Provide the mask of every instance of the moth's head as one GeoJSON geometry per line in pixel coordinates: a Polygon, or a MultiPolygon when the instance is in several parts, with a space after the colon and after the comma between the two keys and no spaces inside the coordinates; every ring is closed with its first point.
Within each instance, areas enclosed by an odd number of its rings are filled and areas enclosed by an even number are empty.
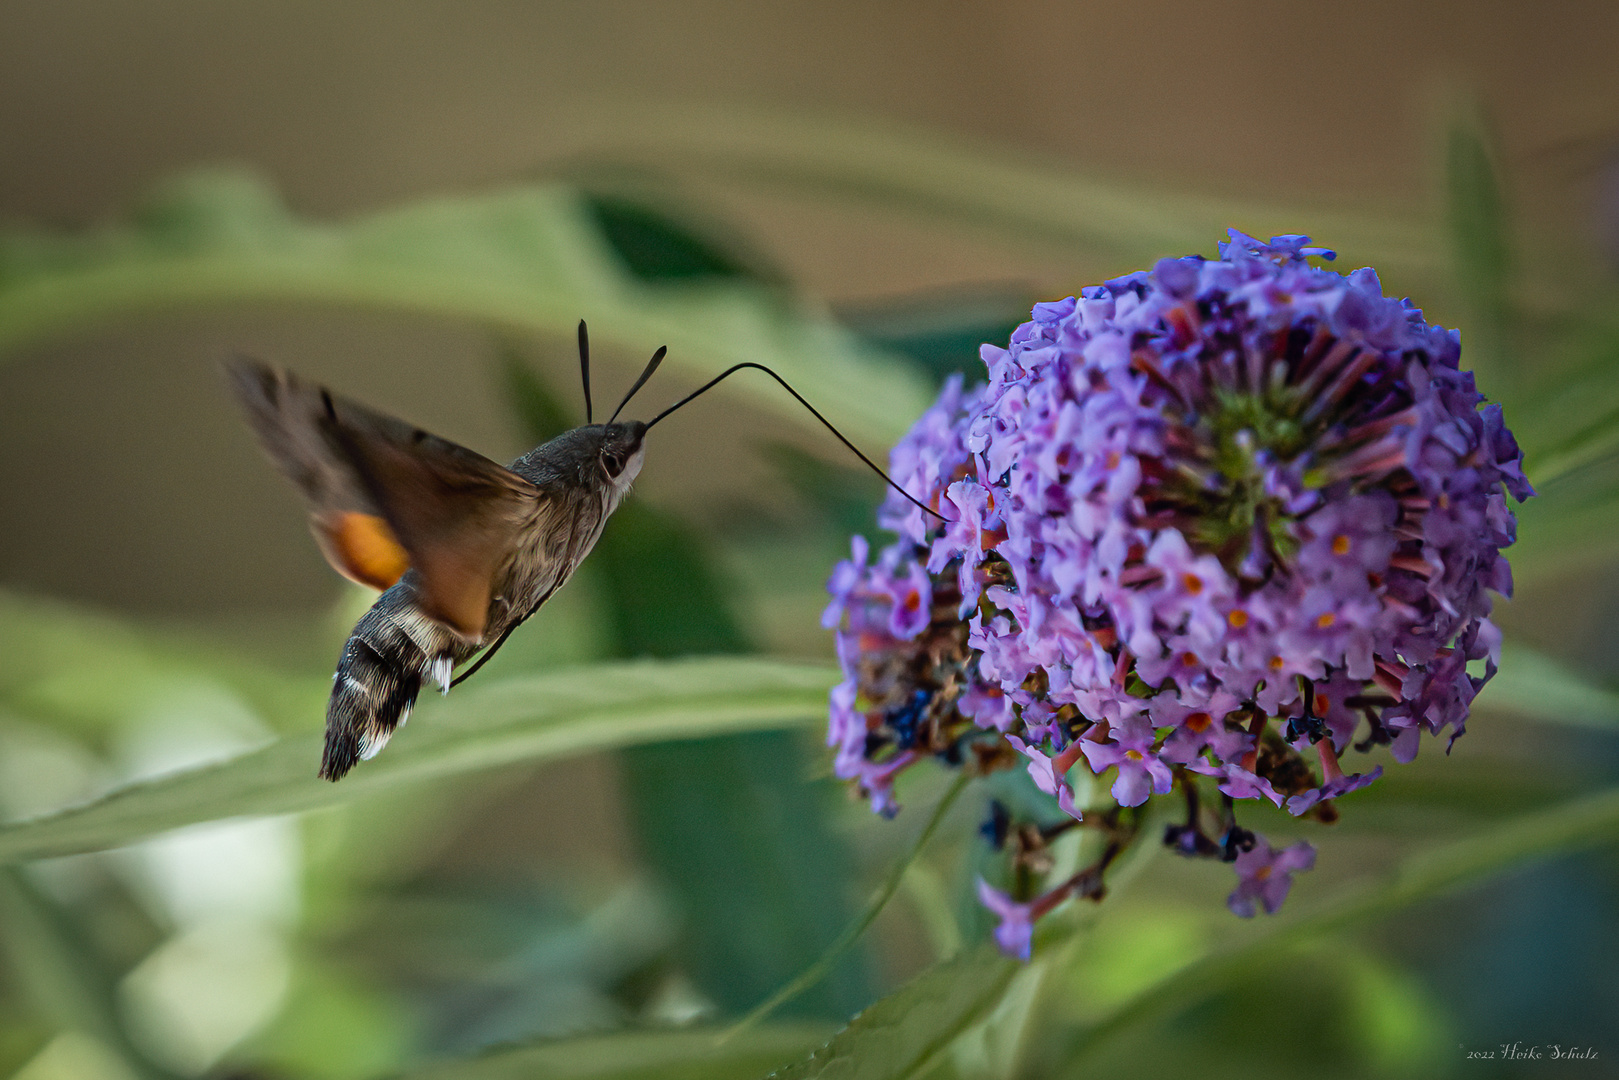
{"type": "Polygon", "coordinates": [[[640,471],[644,457],[644,439],[648,425],[639,421],[602,424],[597,459],[604,477],[621,492],[627,490],[640,471]]]}

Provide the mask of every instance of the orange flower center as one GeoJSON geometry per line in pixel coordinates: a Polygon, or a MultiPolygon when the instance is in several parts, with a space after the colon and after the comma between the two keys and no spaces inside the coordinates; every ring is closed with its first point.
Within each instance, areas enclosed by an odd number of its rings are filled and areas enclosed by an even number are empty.
{"type": "Polygon", "coordinates": [[[1332,550],[1333,554],[1340,557],[1348,554],[1351,547],[1351,539],[1345,534],[1339,534],[1332,540],[1332,550]]]}

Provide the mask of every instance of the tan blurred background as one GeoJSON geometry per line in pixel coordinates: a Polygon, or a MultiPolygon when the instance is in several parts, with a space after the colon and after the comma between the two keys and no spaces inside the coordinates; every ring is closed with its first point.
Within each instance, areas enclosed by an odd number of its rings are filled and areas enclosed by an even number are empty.
{"type": "MultiPolygon", "coordinates": [[[[1437,123],[1459,98],[1479,101],[1491,121],[1529,259],[1594,264],[1598,194],[1619,127],[1619,5],[1582,0],[1558,3],[1067,3],[683,3],[376,0],[250,4],[193,1],[0,3],[0,218],[68,228],[109,220],[151,183],[198,163],[245,162],[272,177],[297,213],[321,219],[359,213],[429,193],[476,190],[555,170],[600,147],[609,119],[674,109],[843,117],[960,140],[1107,180],[1300,209],[1292,228],[1311,232],[1313,215],[1350,211],[1431,229],[1435,216],[1437,123]]],[[[86,327],[81,341],[31,349],[0,364],[0,585],[154,612],[218,612],[256,605],[305,612],[329,601],[336,587],[306,538],[293,496],[258,460],[217,386],[213,365],[234,350],[253,351],[319,376],[499,458],[522,450],[487,377],[490,342],[481,330],[439,322],[312,309],[191,312],[140,325],[86,327]]],[[[811,293],[843,305],[973,282],[1015,281],[1054,295],[1131,266],[1092,266],[1038,242],[1013,246],[976,232],[710,178],[689,193],[725,216],[811,293]]],[[[726,486],[756,481],[758,472],[718,473],[672,439],[642,484],[650,498],[718,506],[726,486]]],[[[566,346],[540,342],[534,355],[560,360],[566,346]]],[[[640,358],[607,357],[614,379],[640,358]]]]}

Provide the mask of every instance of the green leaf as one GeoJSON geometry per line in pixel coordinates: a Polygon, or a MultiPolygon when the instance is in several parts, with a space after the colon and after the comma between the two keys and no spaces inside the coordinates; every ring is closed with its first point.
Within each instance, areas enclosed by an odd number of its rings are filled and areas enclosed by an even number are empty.
{"type": "Polygon", "coordinates": [[[926,824],[907,853],[895,863],[888,876],[869,901],[866,908],[844,930],[816,961],[754,1008],[725,1033],[723,1039],[729,1040],[752,1028],[785,1004],[804,992],[831,973],[836,963],[845,951],[854,945],[882,912],[920,856],[950,808],[972,777],[963,772],[939,800],[926,824]]]}
{"type": "MultiPolygon", "coordinates": [[[[684,916],[684,946],[680,951],[696,984],[726,1013],[734,1015],[748,1008],[816,959],[836,938],[849,915],[853,858],[826,823],[827,785],[807,783],[808,761],[788,732],[763,733],[633,747],[621,759],[628,802],[645,857],[672,892],[684,916]]],[[[831,978],[797,1001],[794,1015],[842,1018],[867,1003],[872,995],[863,955],[842,956],[831,978]]]]}
{"type": "MultiPolygon", "coordinates": [[[[698,987],[726,1013],[741,1012],[809,963],[834,938],[846,913],[854,859],[826,822],[825,792],[796,779],[810,772],[801,747],[789,732],[755,732],[743,735],[630,747],[621,756],[627,803],[644,855],[684,915],[681,953],[698,987]]],[[[669,657],[693,653],[749,652],[748,638],[732,614],[729,591],[701,537],[672,515],[632,498],[617,510],[582,570],[604,600],[605,634],[615,655],[669,657]]],[[[802,1004],[801,1013],[844,1017],[867,1002],[871,992],[863,964],[851,956],[838,965],[832,980],[802,1004]]],[[[507,371],[520,417],[536,441],[554,434],[561,410],[545,386],[524,367],[508,363],[507,371]]]]}
{"type": "Polygon", "coordinates": [[[1021,242],[1071,258],[1088,257],[1109,275],[1149,266],[1162,255],[1211,251],[1232,224],[1259,235],[1294,231],[1307,219],[1318,240],[1335,247],[1354,242],[1349,258],[1375,262],[1387,280],[1416,274],[1434,278],[1442,271],[1434,256],[1442,247],[1433,225],[1405,207],[1381,207],[1374,213],[1347,213],[1328,207],[1303,208],[1208,197],[1128,182],[1112,182],[1007,150],[1004,146],[953,139],[924,129],[729,103],[715,108],[643,101],[624,108],[581,102],[577,121],[591,132],[585,155],[616,161],[650,162],[671,173],[693,172],[728,183],[743,181],[824,202],[831,198],[1021,242]]]}
{"type": "Polygon", "coordinates": [[[983,343],[1005,343],[1017,326],[1028,319],[1031,307],[1039,298],[1029,286],[995,285],[957,287],[856,306],[842,306],[837,312],[844,322],[871,342],[910,358],[941,384],[951,373],[964,372],[969,383],[981,380],[983,369],[980,352],[983,343]]]}
{"type": "Polygon", "coordinates": [[[123,619],[63,602],[0,594],[0,701],[21,713],[69,725],[88,735],[99,736],[133,713],[171,699],[178,688],[220,684],[239,695],[260,715],[282,730],[308,728],[320,715],[329,686],[320,678],[303,678],[248,659],[195,635],[146,628],[123,619]]]}
{"type": "Polygon", "coordinates": [[[1512,264],[1501,191],[1490,151],[1477,125],[1460,121],[1448,133],[1446,151],[1447,215],[1459,276],[1471,300],[1481,311],[1504,317],[1512,264]]]}
{"type": "Polygon", "coordinates": [[[1619,451],[1619,407],[1615,407],[1594,419],[1564,440],[1536,456],[1528,473],[1531,482],[1539,488],[1582,467],[1601,461],[1619,451]]]}
{"type": "Polygon", "coordinates": [[[720,241],[702,235],[689,223],[641,198],[618,193],[592,193],[586,196],[589,210],[602,235],[629,273],[642,282],[663,283],[725,280],[748,281],[774,286],[782,284],[781,274],[755,265],[720,241]]]}
{"type": "Polygon", "coordinates": [[[1587,575],[1619,558],[1619,482],[1605,470],[1591,469],[1567,476],[1530,501],[1514,509],[1518,522],[1518,542],[1507,552],[1518,590],[1544,581],[1587,575]]]}
{"type": "Polygon", "coordinates": [[[1619,731],[1619,693],[1593,685],[1555,660],[1527,647],[1509,644],[1503,647],[1501,668],[1479,696],[1478,707],[1506,711],[1532,718],[1562,724],[1611,732],[1619,731]]]}
{"type": "Polygon", "coordinates": [[[228,761],[131,785],[84,806],[0,828],[0,863],[116,847],[167,829],[233,816],[288,813],[343,802],[377,790],[525,761],[540,762],[649,742],[824,723],[827,694],[837,675],[828,667],[736,658],[592,665],[565,671],[472,684],[443,700],[427,699],[384,752],[336,785],[315,779],[321,741],[318,734],[285,737],[228,761]]]}
{"type": "MultiPolygon", "coordinates": [[[[904,1080],[921,1075],[964,1035],[976,1035],[961,1057],[997,1075],[1010,1072],[1019,1056],[1019,1046],[1032,1010],[1051,971],[1062,966],[1070,950],[1083,944],[1083,936],[1097,920],[1099,908],[1093,904],[1070,903],[1047,918],[1036,933],[1036,959],[1028,965],[1006,957],[987,942],[933,967],[861,1013],[810,1059],[776,1075],[786,1080],[904,1080]]],[[[1141,839],[1109,876],[1109,895],[1124,894],[1162,847],[1152,841],[1162,830],[1151,809],[1140,823],[1141,839]]]]}
{"type": "Polygon", "coordinates": [[[1447,214],[1458,279],[1475,320],[1476,333],[1469,333],[1469,350],[1475,368],[1489,368],[1492,384],[1509,386],[1512,373],[1504,364],[1511,310],[1509,292],[1512,264],[1503,201],[1492,157],[1477,124],[1463,121],[1453,125],[1448,133],[1446,151],[1447,214]]]}
{"type": "Polygon", "coordinates": [[[498,1050],[470,1060],[433,1066],[407,1074],[402,1080],[527,1080],[539,1076],[552,1080],[752,1080],[804,1052],[826,1033],[823,1027],[801,1024],[764,1026],[719,1047],[711,1030],[641,1031],[547,1041],[524,1047],[498,1050]]]}
{"type": "MultiPolygon", "coordinates": [[[[303,222],[281,208],[264,184],[251,177],[217,172],[192,175],[175,183],[160,205],[128,224],[77,235],[0,234],[0,354],[34,341],[74,334],[112,317],[239,302],[298,302],[387,309],[471,320],[502,329],[572,339],[579,318],[589,319],[595,342],[640,357],[660,343],[670,346],[665,370],[688,382],[699,382],[744,359],[771,365],[811,400],[834,407],[837,422],[855,436],[878,442],[898,437],[929,402],[926,381],[806,305],[751,281],[714,276],[674,288],[637,279],[600,231],[587,197],[565,184],[529,185],[479,196],[427,200],[339,223],[303,222]]],[[[800,425],[815,421],[768,380],[737,379],[733,389],[800,425]]]]}
{"type": "Polygon", "coordinates": [[[1590,312],[1580,312],[1578,328],[1554,352],[1562,360],[1549,370],[1536,368],[1534,385],[1508,403],[1505,415],[1526,455],[1526,470],[1532,483],[1543,492],[1563,477],[1619,451],[1615,432],[1619,430],[1619,326],[1590,312]]]}
{"type": "Polygon", "coordinates": [[[953,959],[928,969],[899,990],[870,1006],[808,1060],[772,1075],[784,1080],[901,1080],[915,1075],[994,1008],[1023,965],[1000,954],[993,946],[985,943],[953,959]]]}
{"type": "Polygon", "coordinates": [[[1078,1033],[1063,1058],[1072,1074],[1084,1076],[1087,1059],[1123,1031],[1170,1018],[1235,980],[1251,974],[1293,949],[1332,932],[1499,873],[1525,862],[1576,849],[1612,843],[1619,834],[1619,788],[1613,788],[1544,810],[1522,815],[1462,841],[1410,856],[1385,878],[1360,889],[1346,891],[1313,911],[1297,915],[1289,913],[1261,923],[1239,943],[1180,968],[1142,990],[1109,1015],[1078,1033]]]}
{"type": "Polygon", "coordinates": [[[117,1016],[117,973],[110,970],[72,918],[14,868],[0,868],[0,945],[16,986],[29,996],[38,1012],[60,1029],[91,1035],[142,1080],[165,1080],[172,1075],[150,1062],[131,1042],[117,1016]]]}

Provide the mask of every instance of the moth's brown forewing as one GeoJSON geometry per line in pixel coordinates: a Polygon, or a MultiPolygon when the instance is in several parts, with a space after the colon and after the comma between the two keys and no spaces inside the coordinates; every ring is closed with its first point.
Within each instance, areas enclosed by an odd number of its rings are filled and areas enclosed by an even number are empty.
{"type": "Polygon", "coordinates": [[[516,548],[522,528],[542,513],[547,497],[530,482],[473,451],[255,361],[238,360],[228,365],[231,381],[267,454],[303,493],[310,506],[312,528],[330,564],[347,577],[376,588],[388,588],[410,567],[417,571],[419,608],[471,643],[482,641],[495,579],[516,548]]]}

